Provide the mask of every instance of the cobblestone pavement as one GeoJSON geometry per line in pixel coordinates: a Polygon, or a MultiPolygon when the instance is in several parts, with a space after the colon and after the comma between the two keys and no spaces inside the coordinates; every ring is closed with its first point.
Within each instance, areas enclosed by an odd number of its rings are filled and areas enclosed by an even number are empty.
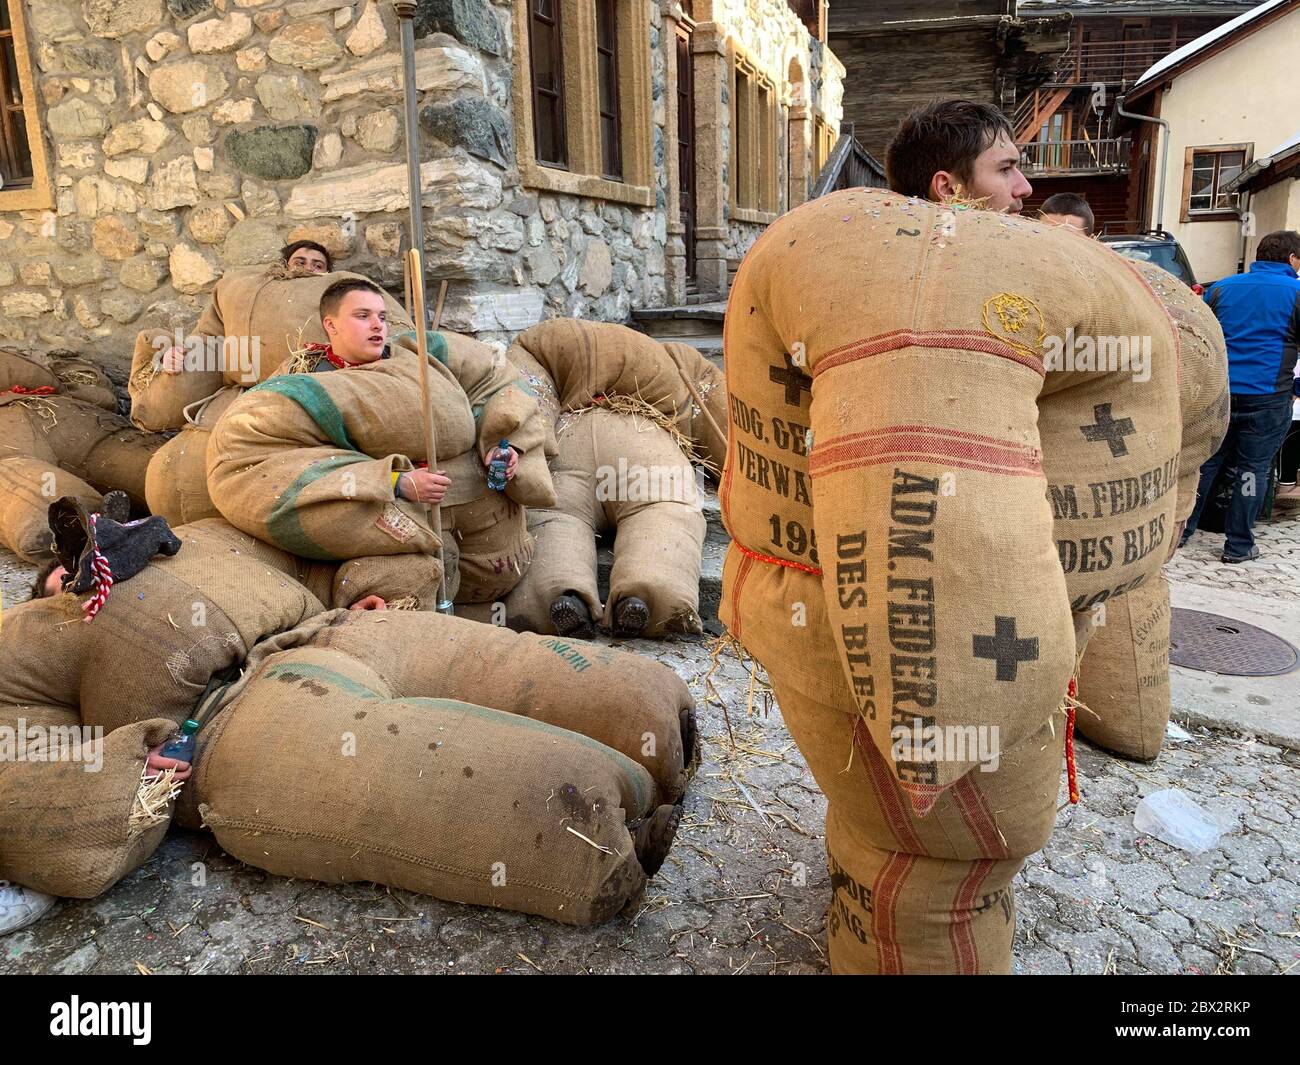
{"type": "Polygon", "coordinates": [[[1220,561],[1225,540],[1222,534],[1198,531],[1164,568],[1170,581],[1182,581],[1203,586],[1233,589],[1271,598],[1300,602],[1300,498],[1278,501],[1272,521],[1257,522],[1254,531],[1261,558],[1248,563],[1225,564],[1220,561]]]}
{"type": "MultiPolygon", "coordinates": [[[[367,885],[329,886],[273,877],[227,858],[207,835],[175,832],[147,864],[98,900],[66,901],[38,925],[0,939],[0,973],[221,973],[531,972],[660,973],[825,973],[824,915],[829,889],[823,854],[824,803],[774,706],[765,712],[761,693],[751,697],[748,672],[725,658],[713,681],[726,709],[707,698],[701,681],[710,661],[705,640],[632,645],[666,662],[690,683],[701,704],[704,756],[677,843],[641,905],[600,928],[574,929],[536,918],[455,905],[367,885]],[[193,885],[196,861],[207,877],[204,886],[193,885]]],[[[1198,730],[1191,741],[1171,746],[1154,766],[1129,764],[1079,744],[1083,805],[1062,811],[1049,847],[1031,859],[1018,880],[1017,970],[1023,973],[1300,973],[1300,831],[1293,813],[1300,788],[1300,756],[1237,737],[1198,730]],[[1233,829],[1216,848],[1194,858],[1134,831],[1132,816],[1141,795],[1169,786],[1180,786],[1233,829]]]]}

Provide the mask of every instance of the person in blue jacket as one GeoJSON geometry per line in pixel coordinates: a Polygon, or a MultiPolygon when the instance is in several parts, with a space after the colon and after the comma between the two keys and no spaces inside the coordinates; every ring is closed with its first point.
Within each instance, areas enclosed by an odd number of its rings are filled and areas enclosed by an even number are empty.
{"type": "Polygon", "coordinates": [[[1238,470],[1225,520],[1226,540],[1222,562],[1242,563],[1259,557],[1252,530],[1266,493],[1271,465],[1292,422],[1292,394],[1297,386],[1294,376],[1300,332],[1300,233],[1291,230],[1272,232],[1261,239],[1248,273],[1224,278],[1208,287],[1204,296],[1223,329],[1227,348],[1231,409],[1229,430],[1219,450],[1201,468],[1197,503],[1186,525],[1183,542],[1195,531],[1215,479],[1225,463],[1238,470]]]}

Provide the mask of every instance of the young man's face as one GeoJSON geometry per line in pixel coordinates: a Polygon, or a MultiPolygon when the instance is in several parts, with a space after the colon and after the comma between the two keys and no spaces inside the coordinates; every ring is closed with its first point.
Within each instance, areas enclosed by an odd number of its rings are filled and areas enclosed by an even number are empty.
{"type": "Polygon", "coordinates": [[[307,248],[299,248],[293,252],[287,263],[288,271],[291,277],[301,277],[329,273],[329,266],[324,255],[318,251],[307,248]]]}
{"type": "Polygon", "coordinates": [[[1087,236],[1087,226],[1085,220],[1077,215],[1043,213],[1039,215],[1041,221],[1053,225],[1071,229],[1083,235],[1087,236]]]}
{"type": "Polygon", "coordinates": [[[380,359],[387,341],[388,329],[385,301],[381,295],[363,290],[355,290],[345,294],[336,314],[324,318],[323,323],[335,354],[352,363],[370,363],[380,359]]]}
{"type": "Polygon", "coordinates": [[[1014,214],[1020,213],[1025,198],[1032,193],[1032,187],[1019,168],[1020,150],[1003,131],[994,142],[977,157],[971,169],[970,182],[964,182],[954,173],[940,170],[931,178],[931,198],[941,202],[958,197],[985,201],[985,209],[1014,214]]]}
{"type": "Polygon", "coordinates": [[[46,578],[44,584],[44,594],[48,597],[60,595],[62,590],[62,579],[67,573],[66,569],[61,565],[54,567],[46,578]]]}

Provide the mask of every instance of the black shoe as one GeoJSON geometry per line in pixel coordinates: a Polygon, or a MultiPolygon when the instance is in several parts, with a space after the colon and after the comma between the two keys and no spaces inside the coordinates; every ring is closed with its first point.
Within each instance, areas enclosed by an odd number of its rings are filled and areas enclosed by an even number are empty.
{"type": "Polygon", "coordinates": [[[1221,563],[1234,564],[1241,563],[1253,560],[1259,558],[1260,554],[1259,550],[1257,546],[1253,546],[1247,555],[1241,556],[1237,556],[1231,555],[1226,552],[1221,556],[1221,563]]]}
{"type": "Polygon", "coordinates": [[[584,602],[574,595],[566,594],[559,597],[552,602],[549,611],[552,623],[558,635],[567,637],[590,638],[593,634],[592,620],[584,602]]]}
{"type": "Polygon", "coordinates": [[[682,805],[661,805],[649,817],[628,826],[633,835],[636,856],[647,877],[653,877],[661,867],[671,846],[683,815],[682,805]]]}
{"type": "Polygon", "coordinates": [[[650,620],[650,611],[648,606],[642,599],[635,597],[628,597],[621,600],[617,605],[614,612],[614,635],[620,637],[636,637],[644,630],[650,620]]]}

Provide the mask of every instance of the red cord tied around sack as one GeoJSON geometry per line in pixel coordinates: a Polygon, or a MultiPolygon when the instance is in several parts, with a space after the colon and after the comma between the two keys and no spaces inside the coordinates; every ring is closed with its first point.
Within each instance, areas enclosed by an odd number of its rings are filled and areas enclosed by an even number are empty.
{"type": "Polygon", "coordinates": [[[1072,702],[1077,698],[1077,678],[1071,677],[1067,690],[1071,704],[1067,705],[1067,716],[1065,736],[1065,751],[1067,775],[1067,783],[1070,803],[1078,804],[1080,800],[1080,794],[1078,790],[1073,738],[1076,719],[1076,709],[1072,702]]]}
{"type": "Polygon", "coordinates": [[[56,389],[52,386],[39,386],[34,388],[30,388],[20,385],[16,385],[0,394],[9,394],[43,396],[52,395],[56,395],[56,389]]]}
{"type": "Polygon", "coordinates": [[[92,541],[94,545],[94,558],[92,564],[92,569],[94,576],[94,594],[83,604],[84,622],[91,622],[104,605],[113,584],[113,579],[110,566],[106,558],[100,553],[95,535],[98,514],[90,514],[92,541]]]}

